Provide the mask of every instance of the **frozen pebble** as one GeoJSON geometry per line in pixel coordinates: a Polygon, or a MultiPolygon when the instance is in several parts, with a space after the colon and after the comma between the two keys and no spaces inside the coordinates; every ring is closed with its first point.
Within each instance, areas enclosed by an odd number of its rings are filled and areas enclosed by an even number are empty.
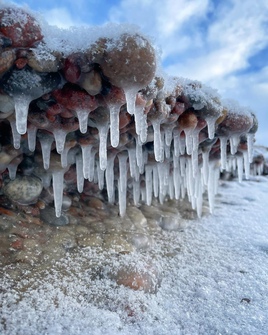
{"type": "Polygon", "coordinates": [[[143,214],[137,207],[129,206],[127,209],[126,213],[127,215],[137,228],[144,227],[147,225],[147,220],[145,216],[143,214]]]}
{"type": "Polygon", "coordinates": [[[118,271],[110,276],[115,280],[118,285],[122,285],[136,291],[139,290],[146,292],[144,293],[149,293],[153,294],[157,293],[158,289],[161,284],[161,277],[158,270],[154,266],[150,265],[145,265],[142,269],[138,267],[130,265],[126,266],[120,268],[118,271]]]}
{"type": "Polygon", "coordinates": [[[67,196],[63,196],[62,205],[62,210],[66,210],[69,209],[72,204],[72,202],[71,198],[67,196]]]}
{"type": "Polygon", "coordinates": [[[136,249],[131,244],[127,242],[127,241],[123,236],[114,234],[106,234],[104,239],[104,243],[103,247],[106,249],[111,249],[116,252],[125,253],[127,252],[128,253],[132,252],[136,249]]]}
{"type": "Polygon", "coordinates": [[[160,226],[163,230],[172,231],[180,229],[181,225],[180,220],[181,219],[180,216],[170,215],[163,215],[161,220],[160,222],[160,226]]]}
{"type": "Polygon", "coordinates": [[[153,239],[149,235],[141,233],[131,233],[127,235],[127,240],[134,246],[139,250],[144,250],[148,249],[152,246],[153,242],[153,239]]]}
{"type": "Polygon", "coordinates": [[[40,210],[40,216],[41,220],[48,224],[52,226],[63,226],[68,224],[69,223],[69,219],[67,215],[63,214],[59,217],[56,217],[54,207],[50,207],[48,206],[44,209],[40,210]]]}
{"type": "Polygon", "coordinates": [[[5,185],[4,188],[4,192],[5,194],[10,200],[22,205],[26,205],[35,203],[40,195],[42,191],[43,187],[41,180],[35,177],[27,176],[19,177],[21,176],[19,176],[15,178],[17,179],[12,180],[5,185]]]}

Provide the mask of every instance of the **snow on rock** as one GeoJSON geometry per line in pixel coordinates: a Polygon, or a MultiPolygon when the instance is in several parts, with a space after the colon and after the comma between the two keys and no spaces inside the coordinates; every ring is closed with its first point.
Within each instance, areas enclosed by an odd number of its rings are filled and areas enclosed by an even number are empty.
{"type": "MultiPolygon", "coordinates": [[[[217,91],[197,81],[170,77],[163,73],[158,52],[149,38],[139,31],[138,27],[122,24],[110,24],[100,27],[87,27],[64,29],[49,26],[38,14],[12,5],[0,3],[0,29],[2,45],[0,60],[0,128],[6,129],[6,120],[10,120],[1,143],[9,137],[21,160],[34,156],[34,174],[38,178],[43,178],[40,160],[35,157],[43,156],[43,167],[49,171],[51,154],[60,156],[61,167],[56,174],[52,171],[52,185],[55,189],[55,199],[56,215],[60,217],[62,196],[61,192],[73,192],[74,186],[69,181],[65,183],[65,172],[69,169],[77,169],[79,181],[72,179],[82,197],[84,184],[81,173],[81,159],[74,158],[82,153],[82,167],[84,179],[97,184],[100,190],[107,191],[109,203],[118,202],[120,215],[124,215],[129,199],[137,205],[143,202],[150,204],[155,195],[162,204],[167,197],[171,199],[187,195],[198,215],[202,216],[202,198],[208,187],[220,168],[219,164],[214,164],[214,169],[209,169],[208,161],[218,161],[221,155],[221,170],[226,170],[233,160],[242,181],[244,172],[248,179],[253,155],[254,134],[257,130],[257,121],[253,112],[233,101],[223,101],[217,91]],[[23,143],[27,138],[28,146],[23,143]],[[180,163],[178,168],[177,157],[180,163]]],[[[2,174],[11,169],[8,164],[3,164],[2,174]]],[[[18,171],[13,163],[12,179],[18,171]]],[[[23,167],[18,174],[24,174],[23,167]]]]}

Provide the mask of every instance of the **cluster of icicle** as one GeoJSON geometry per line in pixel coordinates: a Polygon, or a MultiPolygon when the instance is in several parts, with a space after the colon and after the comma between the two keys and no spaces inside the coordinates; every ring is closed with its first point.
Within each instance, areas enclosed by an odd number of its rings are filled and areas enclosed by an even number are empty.
{"type": "Polygon", "coordinates": [[[74,189],[64,178],[68,171],[76,169],[77,192],[83,193],[85,182],[97,183],[100,190],[106,189],[109,203],[118,203],[120,215],[124,215],[128,201],[133,201],[136,206],[142,201],[150,205],[154,196],[162,203],[168,197],[178,199],[187,196],[200,217],[202,210],[202,195],[207,191],[211,212],[213,212],[214,196],[217,190],[217,183],[221,169],[238,169],[240,181],[244,173],[249,177],[249,165],[252,160],[252,149],[257,123],[254,113],[231,101],[222,101],[217,92],[199,82],[159,75],[160,71],[155,50],[147,38],[128,27],[115,25],[107,27],[107,37],[103,32],[72,30],[68,39],[68,32],[64,30],[64,36],[58,36],[58,50],[49,42],[51,38],[57,46],[53,33],[46,35],[39,24],[32,14],[20,8],[1,5],[0,10],[0,129],[6,134],[1,136],[0,171],[3,175],[8,172],[11,180],[17,175],[30,173],[41,179],[45,188],[53,186],[55,211],[57,216],[61,216],[63,190],[74,189]],[[86,42],[79,46],[71,42],[76,40],[75,33],[86,42]],[[33,163],[31,169],[26,164],[30,157],[33,163]],[[85,44],[89,39],[90,34],[90,45],[85,44]]]}

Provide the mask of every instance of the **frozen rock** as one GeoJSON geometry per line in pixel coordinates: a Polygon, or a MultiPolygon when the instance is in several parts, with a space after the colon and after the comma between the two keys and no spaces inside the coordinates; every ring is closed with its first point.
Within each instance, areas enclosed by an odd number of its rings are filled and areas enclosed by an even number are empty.
{"type": "Polygon", "coordinates": [[[55,214],[55,209],[52,207],[48,206],[41,210],[40,211],[40,218],[47,224],[54,226],[63,226],[68,224],[69,222],[68,216],[64,214],[63,214],[58,217],[55,214]]]}
{"type": "Polygon", "coordinates": [[[4,192],[5,194],[8,198],[16,203],[24,205],[32,204],[36,202],[42,191],[43,187],[41,180],[35,177],[29,176],[22,176],[24,177],[17,176],[17,178],[7,183],[4,187],[4,192]]]}

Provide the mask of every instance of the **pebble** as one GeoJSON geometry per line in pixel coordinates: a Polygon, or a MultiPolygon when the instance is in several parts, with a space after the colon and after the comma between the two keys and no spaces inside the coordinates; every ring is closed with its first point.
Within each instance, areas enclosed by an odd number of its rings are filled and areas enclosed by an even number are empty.
{"type": "Polygon", "coordinates": [[[4,188],[4,193],[10,200],[22,205],[26,205],[35,203],[40,195],[42,191],[43,187],[41,180],[35,177],[27,176],[19,177],[21,176],[19,176],[15,178],[17,179],[12,180],[5,185],[4,188]]]}
{"type": "Polygon", "coordinates": [[[138,208],[133,206],[129,206],[126,211],[127,216],[128,216],[135,226],[135,227],[140,228],[147,226],[147,220],[145,216],[143,214],[138,208]]]}
{"type": "Polygon", "coordinates": [[[177,230],[181,228],[180,219],[181,219],[180,216],[170,215],[165,215],[161,217],[163,218],[162,219],[160,223],[160,227],[164,230],[171,231],[177,230]]]}
{"type": "Polygon", "coordinates": [[[143,269],[139,269],[139,268],[132,265],[127,265],[129,266],[122,267],[117,271],[113,274],[110,275],[112,279],[114,279],[118,285],[122,285],[136,291],[139,290],[146,292],[144,293],[156,294],[161,284],[161,278],[158,270],[152,265],[145,265],[143,269]]]}
{"type": "Polygon", "coordinates": [[[104,238],[104,241],[103,248],[107,249],[111,249],[116,252],[125,253],[129,253],[134,251],[135,249],[135,247],[131,244],[127,242],[126,237],[125,239],[122,235],[110,234],[106,234],[104,238]]]}
{"type": "Polygon", "coordinates": [[[149,235],[142,233],[134,233],[130,234],[127,234],[127,239],[136,249],[141,250],[145,250],[150,248],[151,246],[152,248],[153,241],[152,237],[149,236],[149,235]]]}
{"type": "Polygon", "coordinates": [[[40,210],[40,217],[43,222],[52,226],[63,226],[68,224],[69,223],[69,219],[67,215],[63,214],[59,217],[56,217],[54,207],[47,206],[45,209],[40,210]]]}

